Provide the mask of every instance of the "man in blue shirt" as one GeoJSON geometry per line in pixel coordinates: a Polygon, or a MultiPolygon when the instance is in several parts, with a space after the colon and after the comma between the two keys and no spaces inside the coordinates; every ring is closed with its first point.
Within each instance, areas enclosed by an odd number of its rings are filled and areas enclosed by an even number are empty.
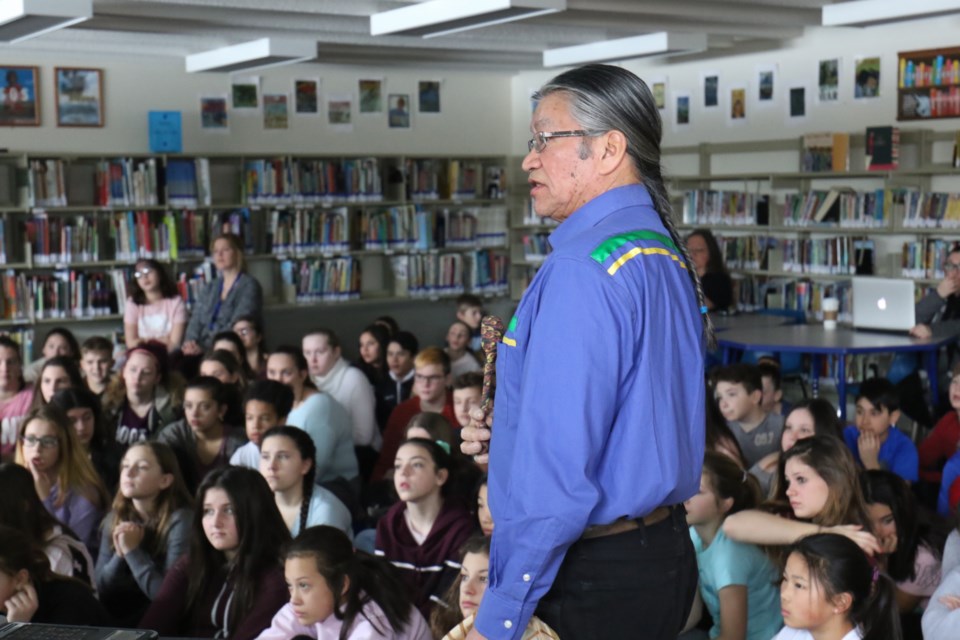
{"type": "MultiPolygon", "coordinates": [[[[494,520],[489,583],[470,638],[519,639],[534,611],[563,638],[675,638],[687,617],[697,584],[696,562],[680,503],[698,492],[704,447],[704,341],[711,331],[702,292],[683,243],[670,221],[670,203],[659,171],[661,122],[649,89],[633,74],[616,66],[590,65],[561,74],[540,90],[525,167],[537,213],[562,223],[549,237],[553,250],[526,291],[498,349],[495,415],[490,445],[488,499],[494,520]]],[[[464,453],[479,454],[489,434],[479,420],[464,430],[464,453]]]]}

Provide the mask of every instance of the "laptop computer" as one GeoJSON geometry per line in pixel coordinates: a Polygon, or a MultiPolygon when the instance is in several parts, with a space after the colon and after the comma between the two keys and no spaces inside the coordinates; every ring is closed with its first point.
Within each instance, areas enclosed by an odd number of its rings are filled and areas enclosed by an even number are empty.
{"type": "Polygon", "coordinates": [[[155,640],[159,637],[157,632],[146,630],[94,627],[24,623],[5,623],[0,625],[0,639],[5,640],[155,640]]]}
{"type": "Polygon", "coordinates": [[[894,332],[908,332],[915,324],[915,303],[914,282],[908,279],[868,278],[856,278],[852,278],[853,311],[853,327],[859,329],[894,332]]]}

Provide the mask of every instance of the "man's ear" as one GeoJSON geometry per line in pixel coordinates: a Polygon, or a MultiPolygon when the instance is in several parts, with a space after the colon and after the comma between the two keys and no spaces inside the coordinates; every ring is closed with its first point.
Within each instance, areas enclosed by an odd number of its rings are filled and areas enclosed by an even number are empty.
{"type": "Polygon", "coordinates": [[[617,130],[611,130],[596,139],[599,147],[596,150],[596,154],[601,163],[601,172],[605,173],[609,173],[618,168],[627,156],[627,140],[624,134],[617,130]]]}

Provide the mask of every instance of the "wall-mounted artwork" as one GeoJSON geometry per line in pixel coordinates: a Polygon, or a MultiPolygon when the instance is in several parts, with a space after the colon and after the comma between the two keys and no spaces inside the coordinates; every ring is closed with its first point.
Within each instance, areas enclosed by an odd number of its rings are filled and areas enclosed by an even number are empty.
{"type": "Polygon", "coordinates": [[[0,126],[40,126],[40,117],[38,68],[22,66],[1,66],[0,71],[0,80],[3,84],[0,94],[0,126]]]}
{"type": "Polygon", "coordinates": [[[56,102],[57,106],[57,127],[104,127],[103,90],[103,69],[55,67],[56,102]]]}

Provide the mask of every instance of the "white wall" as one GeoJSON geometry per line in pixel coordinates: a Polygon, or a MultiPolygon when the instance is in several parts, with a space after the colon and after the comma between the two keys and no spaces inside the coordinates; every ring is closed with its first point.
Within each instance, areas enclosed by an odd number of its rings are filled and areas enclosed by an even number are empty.
{"type": "Polygon", "coordinates": [[[3,47],[3,64],[39,66],[40,71],[42,127],[0,128],[0,146],[13,151],[135,153],[148,153],[147,112],[153,110],[181,110],[183,118],[183,144],[185,153],[229,152],[398,155],[405,154],[503,154],[508,147],[510,112],[510,82],[508,74],[424,69],[381,69],[311,64],[295,65],[261,71],[261,90],[270,93],[291,93],[294,78],[321,78],[321,93],[354,95],[352,133],[337,132],[326,123],[326,107],[321,105],[323,117],[294,116],[291,102],[290,129],[282,131],[265,131],[259,112],[247,116],[229,110],[229,133],[209,132],[200,129],[199,97],[229,94],[230,74],[186,74],[183,59],[128,56],[104,56],[27,53],[12,47],[3,47]],[[56,65],[104,68],[105,127],[101,129],[57,128],[53,72],[56,65]],[[358,114],[357,80],[361,78],[383,78],[384,104],[388,93],[411,94],[411,130],[388,129],[386,114],[358,114]],[[416,112],[418,80],[441,80],[441,114],[420,114],[416,112]]]}

